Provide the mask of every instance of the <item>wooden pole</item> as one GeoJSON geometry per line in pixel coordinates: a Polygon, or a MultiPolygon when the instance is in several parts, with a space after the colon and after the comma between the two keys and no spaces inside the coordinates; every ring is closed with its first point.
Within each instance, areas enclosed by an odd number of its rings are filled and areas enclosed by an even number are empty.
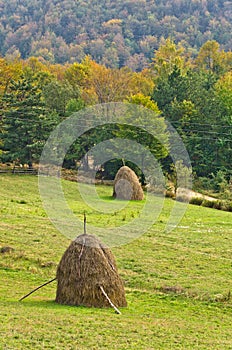
{"type": "Polygon", "coordinates": [[[86,234],[86,215],[84,211],[84,234],[86,234]]]}
{"type": "Polygon", "coordinates": [[[20,299],[18,300],[21,301],[26,298],[33,293],[39,289],[47,285],[56,280],[56,277],[51,280],[41,285],[33,290],[29,293],[24,296],[20,299]]]}
{"type": "Polygon", "coordinates": [[[121,313],[118,308],[114,305],[107,294],[102,286],[100,286],[100,288],[104,296],[105,296],[112,308],[114,308],[114,310],[115,310],[117,314],[121,314],[121,313]]]}

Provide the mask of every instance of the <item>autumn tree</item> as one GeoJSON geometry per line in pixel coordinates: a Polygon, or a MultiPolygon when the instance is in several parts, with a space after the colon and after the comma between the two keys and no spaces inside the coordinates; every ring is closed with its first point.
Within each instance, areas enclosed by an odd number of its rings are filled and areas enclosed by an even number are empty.
{"type": "Polygon", "coordinates": [[[232,68],[232,56],[231,52],[226,53],[225,51],[220,49],[220,46],[218,42],[214,40],[210,41],[208,41],[204,44],[203,44],[200,50],[196,59],[196,63],[199,68],[210,71],[217,74],[221,74],[226,71],[227,71],[232,68]]]}
{"type": "Polygon", "coordinates": [[[132,73],[128,69],[124,68],[120,69],[111,69],[104,66],[98,64],[91,60],[90,76],[88,82],[95,94],[97,103],[104,103],[121,101],[128,95],[128,91],[132,77],[132,73]]]}
{"type": "Polygon", "coordinates": [[[12,79],[17,79],[22,73],[22,61],[18,60],[12,61],[14,62],[9,62],[5,59],[4,58],[0,58],[0,97],[6,92],[9,84],[12,79]]]}
{"type": "Polygon", "coordinates": [[[181,74],[185,74],[184,73],[190,65],[190,61],[188,60],[183,47],[179,45],[177,46],[174,41],[169,38],[161,44],[159,48],[155,51],[152,66],[156,75],[158,79],[161,78],[163,79],[168,77],[176,68],[180,70],[181,74]]]}

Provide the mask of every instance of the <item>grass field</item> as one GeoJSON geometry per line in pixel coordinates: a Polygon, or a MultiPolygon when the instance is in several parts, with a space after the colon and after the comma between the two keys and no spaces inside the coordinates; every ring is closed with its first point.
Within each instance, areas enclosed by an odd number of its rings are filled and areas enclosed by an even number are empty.
{"type": "MultiPolygon", "coordinates": [[[[56,281],[41,289],[22,302],[17,301],[26,293],[55,276],[56,267],[64,251],[70,242],[50,222],[43,208],[38,189],[38,178],[33,176],[0,175],[0,211],[1,215],[0,232],[0,247],[11,246],[13,251],[0,254],[0,349],[147,349],[232,349],[232,255],[232,213],[190,205],[178,227],[168,234],[164,230],[174,201],[166,198],[163,209],[154,225],[143,235],[130,243],[112,249],[117,261],[120,274],[124,280],[128,304],[127,308],[121,309],[122,315],[115,314],[113,309],[99,309],[63,306],[55,303],[56,281]]],[[[75,215],[82,217],[84,209],[88,214],[88,221],[97,226],[119,226],[138,216],[144,203],[132,202],[125,208],[113,215],[102,214],[85,204],[78,193],[76,183],[63,181],[64,190],[67,200],[75,215]]],[[[110,206],[111,187],[98,186],[97,190],[99,194],[110,206]]]]}

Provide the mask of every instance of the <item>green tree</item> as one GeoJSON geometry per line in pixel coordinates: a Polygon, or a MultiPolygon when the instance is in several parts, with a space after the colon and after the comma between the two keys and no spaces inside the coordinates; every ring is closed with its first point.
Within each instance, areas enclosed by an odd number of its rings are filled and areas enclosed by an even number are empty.
{"type": "MultiPolygon", "coordinates": [[[[200,71],[191,69],[183,76],[179,68],[175,68],[167,77],[161,78],[154,89],[153,98],[157,103],[164,116],[172,123],[181,136],[189,153],[195,173],[199,176],[209,176],[209,174],[214,173],[222,166],[229,166],[228,161],[229,158],[228,133],[231,127],[225,132],[225,127],[229,125],[222,106],[222,99],[219,103],[219,91],[223,91],[222,87],[223,83],[218,88],[218,99],[215,95],[215,84],[218,76],[211,71],[203,70],[200,71]]],[[[226,96],[224,91],[221,96],[226,96]]]]}
{"type": "Polygon", "coordinates": [[[43,146],[47,136],[54,126],[56,117],[55,115],[46,116],[45,112],[46,112],[41,90],[37,80],[33,77],[27,78],[23,75],[16,81],[11,81],[8,89],[3,98],[4,111],[3,118],[3,132],[2,136],[3,140],[3,149],[2,160],[17,161],[21,163],[31,163],[38,160],[43,146]]]}
{"type": "Polygon", "coordinates": [[[52,80],[49,84],[45,85],[44,90],[43,88],[43,93],[46,105],[47,108],[52,111],[56,111],[59,115],[65,117],[68,111],[68,104],[70,100],[76,101],[77,100],[78,102],[80,94],[78,88],[79,87],[73,87],[68,81],[64,81],[60,82],[56,80],[52,80]]]}
{"type": "Polygon", "coordinates": [[[228,174],[230,171],[231,165],[230,167],[230,162],[232,155],[232,72],[228,72],[217,81],[215,85],[215,100],[219,107],[219,111],[217,121],[214,127],[214,131],[218,133],[217,144],[218,150],[217,157],[221,167],[224,167],[224,171],[228,174]]]}
{"type": "Polygon", "coordinates": [[[142,165],[142,172],[147,156],[147,150],[154,155],[156,159],[160,159],[164,158],[168,155],[169,149],[169,141],[168,134],[166,131],[166,124],[164,118],[160,116],[160,112],[156,104],[150,100],[150,98],[141,94],[137,94],[128,99],[129,102],[128,107],[129,114],[121,117],[121,124],[118,125],[118,130],[115,131],[115,135],[120,138],[133,140],[139,144],[144,146],[144,152],[139,151],[138,157],[140,157],[141,167],[142,165]],[[132,105],[135,104],[140,106],[133,108],[132,105]],[[154,129],[157,135],[157,139],[154,135],[154,129]]]}
{"type": "Polygon", "coordinates": [[[220,77],[220,79],[216,82],[215,87],[216,97],[220,103],[226,115],[231,116],[232,114],[232,73],[231,71],[220,77]]]}
{"type": "Polygon", "coordinates": [[[159,108],[165,115],[167,117],[171,120],[172,118],[172,114],[170,110],[171,103],[175,100],[182,101],[187,98],[188,84],[188,80],[185,76],[181,74],[181,70],[177,66],[173,66],[171,72],[166,76],[160,76],[154,89],[152,96],[153,100],[156,101],[159,108]]]}

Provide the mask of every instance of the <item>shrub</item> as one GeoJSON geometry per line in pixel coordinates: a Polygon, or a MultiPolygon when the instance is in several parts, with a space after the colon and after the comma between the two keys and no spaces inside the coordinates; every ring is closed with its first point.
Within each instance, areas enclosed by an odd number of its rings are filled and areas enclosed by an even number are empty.
{"type": "Polygon", "coordinates": [[[202,206],[210,208],[213,208],[214,206],[214,202],[216,201],[204,199],[202,203],[202,206]]]}
{"type": "Polygon", "coordinates": [[[213,208],[216,209],[221,210],[222,208],[223,202],[219,200],[218,200],[214,202],[213,208]]]}
{"type": "Polygon", "coordinates": [[[178,195],[176,198],[177,201],[187,203],[189,202],[189,196],[185,194],[181,194],[183,195],[178,195]]]}
{"type": "Polygon", "coordinates": [[[224,201],[222,206],[222,210],[232,212],[232,202],[230,201],[224,201]]]}
{"type": "Polygon", "coordinates": [[[191,198],[189,203],[192,204],[201,206],[200,205],[202,204],[203,200],[203,198],[201,197],[193,197],[191,198]]]}
{"type": "Polygon", "coordinates": [[[204,177],[198,177],[198,178],[194,180],[194,189],[199,191],[200,190],[211,190],[213,186],[212,185],[212,179],[204,177]]]}
{"type": "Polygon", "coordinates": [[[176,197],[175,191],[174,193],[172,190],[166,190],[165,195],[165,197],[175,199],[176,197]]]}

